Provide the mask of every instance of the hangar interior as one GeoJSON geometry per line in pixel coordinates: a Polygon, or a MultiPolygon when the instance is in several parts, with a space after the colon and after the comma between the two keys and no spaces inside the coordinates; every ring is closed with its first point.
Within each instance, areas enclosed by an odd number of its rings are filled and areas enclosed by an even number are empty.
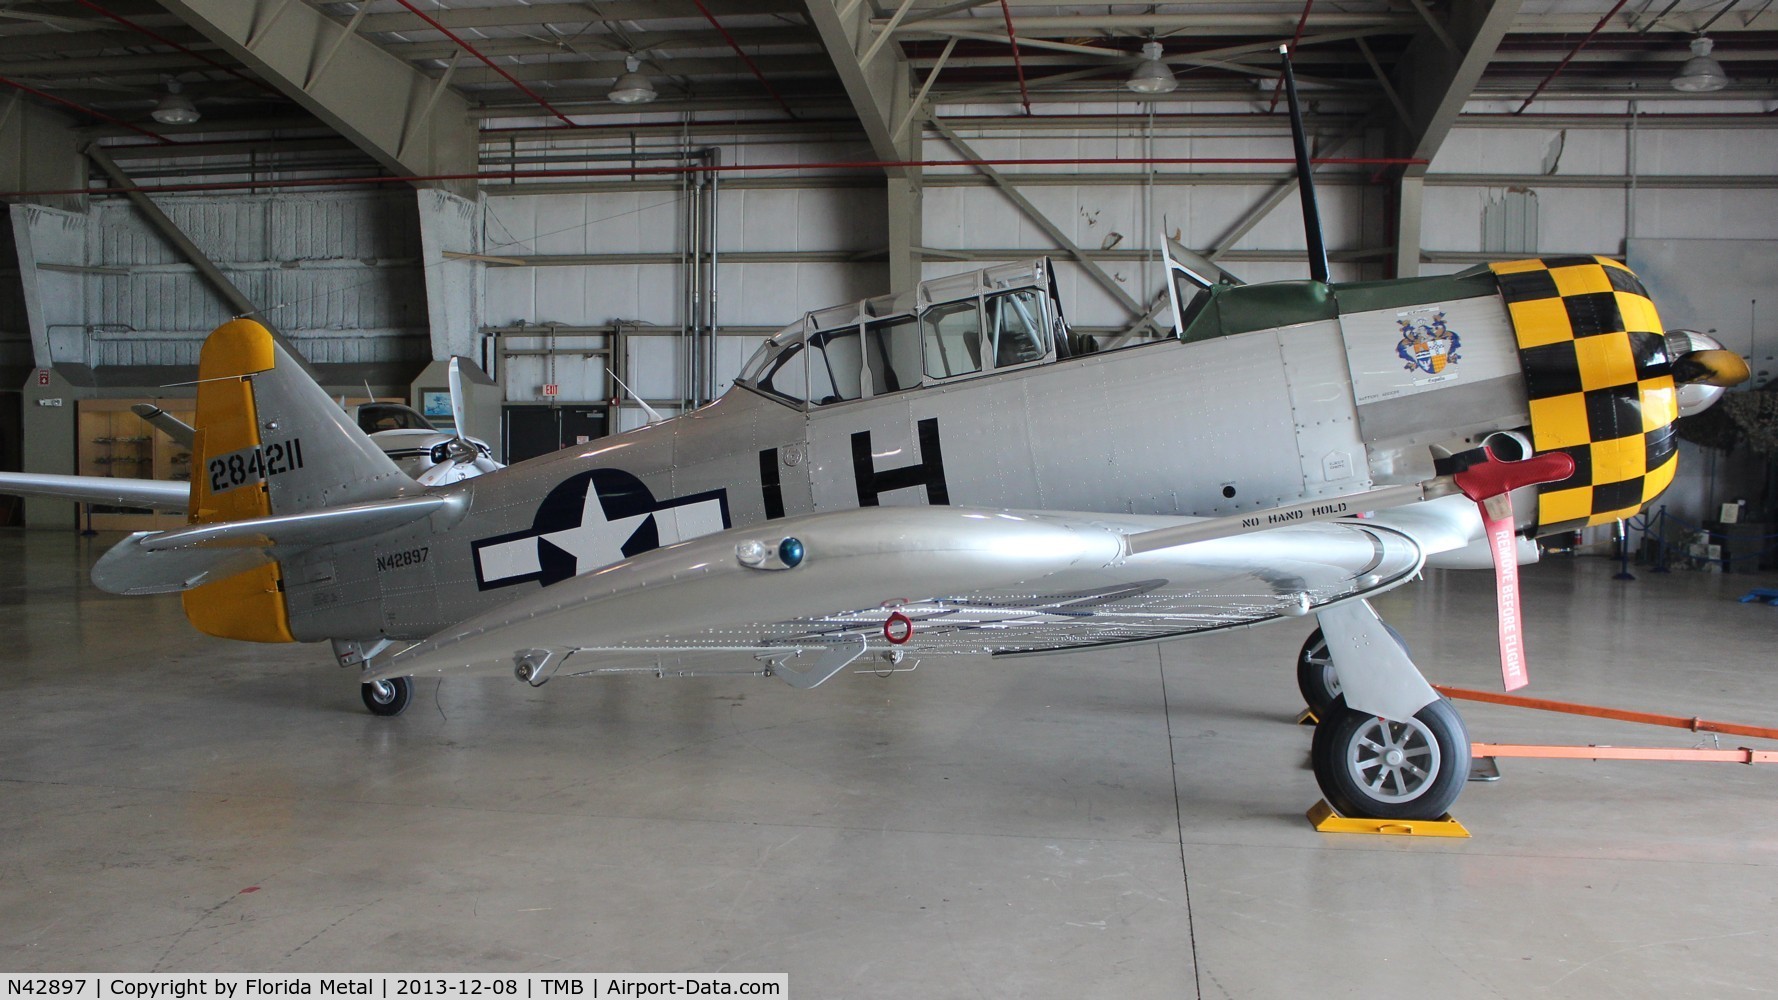
{"type": "MultiPolygon", "coordinates": [[[[1305,245],[1275,51],[1293,47],[1334,281],[1449,274],[1496,259],[1600,254],[1628,261],[1674,327],[1704,330],[1749,361],[1756,393],[1778,372],[1778,117],[1778,11],[1750,0],[1409,0],[1058,5],[1020,0],[26,0],[1,5],[0,470],[181,478],[180,451],[129,416],[132,402],[188,411],[204,336],[233,317],[252,316],[296,346],[341,401],[405,400],[431,417],[452,355],[474,368],[465,427],[510,462],[682,413],[720,395],[766,337],[810,312],[979,268],[1049,257],[1071,329],[1103,350],[1170,333],[1161,233],[1251,281],[1304,277],[1305,245]]],[[[1287,628],[841,683],[808,693],[757,680],[426,683],[406,717],[369,718],[315,648],[243,648],[187,630],[172,597],[113,599],[85,582],[92,560],[143,515],[35,498],[0,506],[13,651],[0,680],[0,830],[0,966],[9,969],[698,968],[788,972],[799,996],[1203,996],[1436,989],[1453,996],[1722,995],[1770,988],[1778,814],[1763,768],[1521,761],[1462,800],[1471,842],[1328,838],[1295,818],[1315,799],[1288,674],[1300,636],[1287,628]]],[[[1680,554],[1699,568],[1617,582],[1606,559],[1552,559],[1524,570],[1535,690],[1552,697],[1770,723],[1773,610],[1733,598],[1762,583],[1758,527],[1775,519],[1770,458],[1686,442],[1666,501],[1675,520],[1700,526],[1745,499],[1744,550],[1680,554]]],[[[1379,602],[1436,680],[1484,686],[1494,649],[1486,575],[1436,572],[1379,602]]],[[[1469,706],[1470,729],[1507,742],[1633,742],[1636,730],[1469,706]]],[[[1582,548],[1603,551],[1611,529],[1590,528],[1582,548]]]]}

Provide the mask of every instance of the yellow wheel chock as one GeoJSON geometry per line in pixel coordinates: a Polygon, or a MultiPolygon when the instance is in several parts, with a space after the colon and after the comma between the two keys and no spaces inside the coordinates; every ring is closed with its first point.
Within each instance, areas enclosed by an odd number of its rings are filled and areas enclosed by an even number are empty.
{"type": "Polygon", "coordinates": [[[1456,838],[1470,838],[1470,832],[1448,813],[1438,820],[1416,820],[1357,818],[1340,816],[1325,800],[1320,800],[1308,811],[1307,818],[1318,832],[1456,838]]]}

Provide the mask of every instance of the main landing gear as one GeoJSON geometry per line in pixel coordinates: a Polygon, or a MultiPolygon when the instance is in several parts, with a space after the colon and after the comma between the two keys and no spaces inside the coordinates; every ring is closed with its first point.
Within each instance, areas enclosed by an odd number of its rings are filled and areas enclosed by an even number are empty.
{"type": "Polygon", "coordinates": [[[1303,645],[1297,660],[1298,683],[1305,700],[1318,719],[1311,747],[1311,762],[1316,779],[1329,804],[1345,816],[1380,819],[1435,820],[1445,815],[1462,789],[1470,771],[1471,744],[1462,719],[1450,702],[1442,697],[1424,706],[1409,720],[1397,722],[1348,707],[1323,632],[1318,628],[1303,645]]]}
{"type": "Polygon", "coordinates": [[[398,677],[385,680],[363,683],[361,687],[361,695],[366,708],[375,715],[387,717],[397,716],[407,708],[412,698],[413,684],[411,677],[398,677]]]}

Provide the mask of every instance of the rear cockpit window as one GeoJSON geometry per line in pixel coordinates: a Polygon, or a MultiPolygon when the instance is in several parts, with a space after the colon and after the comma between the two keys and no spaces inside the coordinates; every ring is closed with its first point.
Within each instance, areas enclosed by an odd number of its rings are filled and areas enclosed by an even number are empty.
{"type": "Polygon", "coordinates": [[[912,316],[870,322],[865,328],[865,363],[872,394],[877,396],[919,387],[922,380],[922,346],[918,322],[912,316]]]}
{"type": "Polygon", "coordinates": [[[963,301],[936,305],[927,310],[922,317],[925,346],[924,354],[926,374],[937,379],[978,372],[982,369],[980,310],[977,299],[963,301]]]}
{"type": "Polygon", "coordinates": [[[1004,368],[1042,360],[1048,355],[1050,348],[1048,327],[1045,320],[1041,293],[1036,289],[1024,289],[990,297],[987,302],[992,351],[996,368],[1004,368]]]}

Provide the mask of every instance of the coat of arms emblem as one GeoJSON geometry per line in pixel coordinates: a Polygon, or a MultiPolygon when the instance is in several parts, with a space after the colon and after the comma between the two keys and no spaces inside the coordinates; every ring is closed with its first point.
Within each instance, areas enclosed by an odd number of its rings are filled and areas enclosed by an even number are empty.
{"type": "Polygon", "coordinates": [[[1401,335],[1397,347],[1397,355],[1405,362],[1404,370],[1416,370],[1430,376],[1442,375],[1459,361],[1460,336],[1447,326],[1444,311],[1436,311],[1428,315],[1418,315],[1398,320],[1401,335]]]}

